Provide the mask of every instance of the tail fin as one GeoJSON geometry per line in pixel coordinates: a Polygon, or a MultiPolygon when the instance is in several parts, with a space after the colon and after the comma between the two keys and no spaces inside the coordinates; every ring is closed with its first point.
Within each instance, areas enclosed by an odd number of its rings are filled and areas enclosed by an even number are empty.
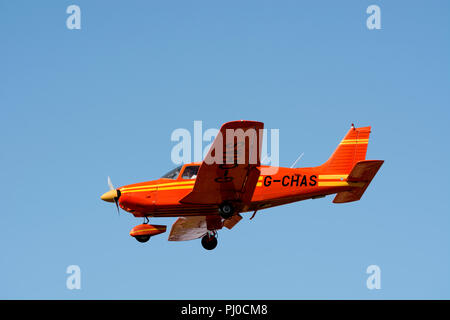
{"type": "Polygon", "coordinates": [[[357,162],[365,160],[369,138],[371,127],[354,128],[353,123],[351,128],[327,162],[326,162],[321,166],[324,173],[331,173],[342,174],[349,173],[357,162]]]}

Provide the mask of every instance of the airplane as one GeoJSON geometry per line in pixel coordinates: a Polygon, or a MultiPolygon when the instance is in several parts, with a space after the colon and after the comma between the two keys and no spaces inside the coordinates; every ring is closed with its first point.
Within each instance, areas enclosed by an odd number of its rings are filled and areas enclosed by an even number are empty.
{"type": "Polygon", "coordinates": [[[201,244],[207,250],[213,250],[217,245],[217,232],[224,227],[231,229],[242,219],[241,213],[253,212],[252,219],[257,211],[303,200],[322,198],[328,195],[336,194],[332,203],[346,203],[360,200],[362,196],[385,160],[365,160],[371,127],[362,127],[356,128],[353,124],[330,158],[324,163],[316,167],[296,168],[277,167],[262,165],[260,158],[264,123],[255,121],[240,120],[224,123],[221,128],[203,161],[190,163],[179,166],[156,180],[132,184],[114,188],[108,176],[109,191],[100,196],[102,200],[116,204],[118,212],[120,208],[139,218],[144,218],[144,222],[131,230],[130,235],[140,242],[146,242],[153,236],[166,232],[166,226],[150,224],[148,218],[159,217],[178,217],[171,229],[168,241],[185,241],[201,238],[201,244]]]}

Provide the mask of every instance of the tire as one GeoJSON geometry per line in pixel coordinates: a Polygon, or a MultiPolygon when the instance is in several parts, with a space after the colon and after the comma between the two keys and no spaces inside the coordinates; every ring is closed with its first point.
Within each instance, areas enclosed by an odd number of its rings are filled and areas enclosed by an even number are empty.
{"type": "Polygon", "coordinates": [[[208,250],[212,250],[215,248],[216,248],[218,242],[216,237],[212,236],[211,236],[206,235],[202,238],[201,243],[204,249],[208,250]]]}
{"type": "Polygon", "coordinates": [[[234,215],[235,211],[235,209],[232,203],[228,202],[223,202],[219,207],[219,212],[220,216],[224,219],[228,219],[232,217],[234,215]]]}
{"type": "Polygon", "coordinates": [[[135,239],[139,242],[143,243],[147,242],[150,238],[150,235],[139,235],[135,236],[135,239]]]}

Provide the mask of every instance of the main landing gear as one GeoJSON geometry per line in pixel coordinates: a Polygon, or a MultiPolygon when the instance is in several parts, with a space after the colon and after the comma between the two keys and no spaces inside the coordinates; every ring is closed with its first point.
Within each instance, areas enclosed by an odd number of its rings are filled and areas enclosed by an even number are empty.
{"type": "MultiPolygon", "coordinates": [[[[236,208],[234,203],[230,201],[223,201],[219,206],[218,212],[221,218],[225,220],[232,218],[237,212],[238,211],[236,208]]],[[[214,230],[209,230],[203,237],[201,241],[203,247],[207,250],[212,250],[216,247],[218,242],[217,239],[217,232],[214,230]]],[[[222,224],[222,222],[220,222],[220,227],[218,228],[221,228],[222,224]]]]}
{"type": "Polygon", "coordinates": [[[201,242],[202,246],[207,250],[212,250],[216,247],[218,242],[217,239],[217,233],[214,231],[210,231],[202,238],[201,242]]]}

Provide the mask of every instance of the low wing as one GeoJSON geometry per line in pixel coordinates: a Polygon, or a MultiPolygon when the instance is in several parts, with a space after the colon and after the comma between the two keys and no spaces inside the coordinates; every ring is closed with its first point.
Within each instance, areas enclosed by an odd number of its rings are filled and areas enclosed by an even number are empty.
{"type": "Polygon", "coordinates": [[[262,131],[264,124],[260,122],[250,121],[235,121],[226,123],[222,126],[211,147],[200,167],[193,190],[179,202],[189,204],[219,204],[225,201],[237,201],[245,204],[250,202],[260,174],[258,167],[260,166],[260,157],[262,141],[262,131]]]}
{"type": "Polygon", "coordinates": [[[205,216],[195,216],[193,217],[186,217],[188,218],[182,217],[178,218],[172,226],[168,240],[171,241],[185,241],[200,238],[207,233],[207,225],[205,216]]]}

